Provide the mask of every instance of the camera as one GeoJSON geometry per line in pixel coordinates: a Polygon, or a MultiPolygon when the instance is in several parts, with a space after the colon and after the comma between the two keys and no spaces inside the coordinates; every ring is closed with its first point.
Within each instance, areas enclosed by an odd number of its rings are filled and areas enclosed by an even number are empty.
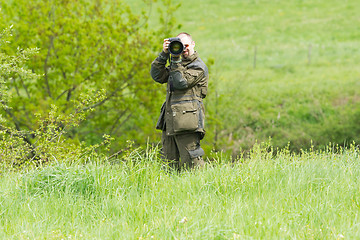
{"type": "Polygon", "coordinates": [[[170,53],[171,54],[175,56],[181,55],[185,47],[184,47],[183,43],[182,43],[180,38],[176,37],[172,38],[167,39],[171,42],[169,44],[168,49],[170,53]]]}

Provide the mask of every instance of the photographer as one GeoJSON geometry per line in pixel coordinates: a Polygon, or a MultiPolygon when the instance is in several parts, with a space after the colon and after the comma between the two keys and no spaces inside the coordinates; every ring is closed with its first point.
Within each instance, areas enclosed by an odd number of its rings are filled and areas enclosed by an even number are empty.
{"type": "Polygon", "coordinates": [[[151,63],[151,76],[157,82],[162,84],[167,83],[167,91],[166,100],[161,109],[161,113],[156,128],[162,130],[162,149],[163,157],[170,161],[171,166],[177,169],[186,168],[201,167],[205,164],[203,159],[204,151],[200,146],[200,141],[205,135],[204,125],[205,115],[203,100],[206,96],[208,83],[208,71],[207,67],[199,57],[197,52],[194,50],[195,44],[190,34],[182,32],[175,38],[165,39],[163,43],[163,50],[155,60],[151,63]],[[171,63],[167,66],[168,59],[171,63]]]}

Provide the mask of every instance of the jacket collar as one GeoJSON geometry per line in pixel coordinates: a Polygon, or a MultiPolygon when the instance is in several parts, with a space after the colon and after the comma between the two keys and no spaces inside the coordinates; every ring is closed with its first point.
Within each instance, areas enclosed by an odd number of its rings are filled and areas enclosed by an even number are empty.
{"type": "Polygon", "coordinates": [[[188,64],[189,64],[198,58],[198,54],[195,50],[194,54],[193,54],[190,56],[186,58],[182,57],[182,60],[183,64],[187,65],[188,64]]]}

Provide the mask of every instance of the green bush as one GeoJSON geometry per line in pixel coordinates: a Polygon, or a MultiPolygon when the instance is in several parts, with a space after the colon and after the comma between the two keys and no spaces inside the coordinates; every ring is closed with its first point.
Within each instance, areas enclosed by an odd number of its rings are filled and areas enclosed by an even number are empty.
{"type": "MultiPolygon", "coordinates": [[[[160,93],[164,89],[153,83],[149,74],[149,65],[158,52],[161,45],[160,39],[168,35],[174,25],[171,13],[177,8],[169,1],[161,1],[163,12],[159,16],[162,20],[156,28],[148,29],[147,18],[153,1],[147,1],[146,8],[140,13],[134,13],[126,3],[120,0],[110,1],[83,0],[77,1],[61,1],[56,3],[39,0],[21,0],[17,1],[0,0],[1,29],[13,24],[13,39],[0,49],[11,56],[19,46],[24,49],[36,47],[37,51],[26,64],[28,70],[39,75],[36,79],[23,78],[15,75],[7,84],[12,100],[9,104],[10,108],[1,116],[20,131],[35,131],[39,126],[38,119],[31,117],[36,113],[46,117],[54,104],[60,114],[68,116],[79,110],[76,103],[82,95],[100,94],[104,98],[85,106],[81,111],[93,109],[82,124],[67,131],[67,137],[78,143],[98,144],[104,134],[118,138],[114,145],[114,151],[124,147],[128,139],[144,144],[148,137],[154,140],[158,135],[153,131],[162,97],[160,93]]],[[[34,142],[29,135],[29,141],[34,142]]]]}
{"type": "MultiPolygon", "coordinates": [[[[68,135],[68,131],[79,126],[80,122],[85,120],[86,116],[94,110],[92,106],[102,101],[105,97],[104,91],[90,92],[80,94],[75,104],[74,112],[65,113],[61,112],[56,105],[52,105],[48,112],[45,116],[36,111],[29,116],[35,126],[31,129],[23,130],[13,114],[13,96],[9,87],[15,78],[24,81],[36,81],[39,77],[30,70],[26,68],[26,64],[32,55],[36,55],[39,49],[19,49],[14,55],[9,55],[5,53],[0,53],[0,100],[2,112],[8,115],[7,119],[0,115],[0,159],[2,168],[20,168],[30,166],[37,166],[49,163],[55,161],[79,161],[80,158],[85,159],[88,157],[96,154],[95,150],[102,146],[110,144],[111,140],[110,136],[104,135],[103,143],[86,146],[73,141],[68,135]]],[[[0,48],[5,49],[12,39],[11,34],[11,28],[7,28],[0,33],[0,48]]]]}

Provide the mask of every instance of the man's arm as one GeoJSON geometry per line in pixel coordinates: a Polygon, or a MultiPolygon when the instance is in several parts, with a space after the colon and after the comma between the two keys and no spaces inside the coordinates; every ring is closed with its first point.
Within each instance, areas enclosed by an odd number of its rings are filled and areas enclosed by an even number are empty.
{"type": "Polygon", "coordinates": [[[152,62],[151,67],[150,73],[152,78],[157,82],[161,83],[165,83],[168,81],[169,73],[169,68],[166,67],[167,60],[169,57],[169,53],[165,53],[163,50],[156,59],[152,62]]]}

